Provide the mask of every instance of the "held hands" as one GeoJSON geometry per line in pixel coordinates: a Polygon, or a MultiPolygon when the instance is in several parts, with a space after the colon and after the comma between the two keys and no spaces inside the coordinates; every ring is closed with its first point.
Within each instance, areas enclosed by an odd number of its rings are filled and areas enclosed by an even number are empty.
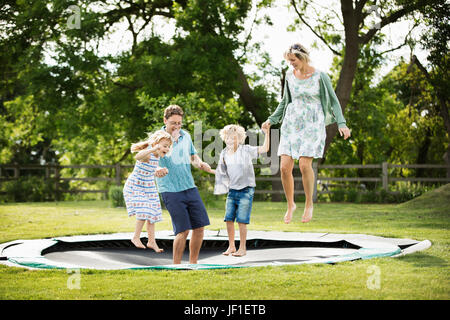
{"type": "Polygon", "coordinates": [[[264,126],[264,123],[262,127],[263,128],[261,128],[264,134],[267,135],[269,134],[270,130],[270,124],[267,126],[268,125],[264,126]]]}
{"type": "Polygon", "coordinates": [[[215,174],[215,170],[211,169],[210,165],[205,162],[200,162],[198,168],[206,172],[213,174],[215,174]]]}
{"type": "Polygon", "coordinates": [[[344,140],[345,140],[351,136],[351,133],[349,128],[345,127],[343,128],[339,128],[339,130],[340,136],[344,136],[344,140]]]}
{"type": "Polygon", "coordinates": [[[266,121],[262,124],[261,129],[262,129],[264,133],[268,133],[266,132],[271,129],[270,128],[271,125],[269,120],[266,121]]]}
{"type": "Polygon", "coordinates": [[[159,178],[161,178],[167,175],[169,171],[168,170],[167,168],[163,167],[158,167],[155,172],[155,176],[159,178]]]}

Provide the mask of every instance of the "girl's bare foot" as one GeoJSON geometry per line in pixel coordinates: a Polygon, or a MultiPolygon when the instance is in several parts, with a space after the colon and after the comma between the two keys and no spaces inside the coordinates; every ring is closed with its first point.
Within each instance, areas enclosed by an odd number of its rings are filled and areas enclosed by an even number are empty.
{"type": "Polygon", "coordinates": [[[147,247],[154,250],[155,252],[160,253],[165,251],[157,246],[156,242],[150,242],[150,240],[147,244],[147,247]]]}
{"type": "Polygon", "coordinates": [[[232,254],[236,252],[236,248],[232,247],[228,247],[228,249],[224,252],[221,254],[228,256],[230,254],[232,254]]]}
{"type": "Polygon", "coordinates": [[[142,243],[139,238],[135,239],[137,238],[133,238],[132,240],[131,238],[131,242],[135,245],[135,247],[142,249],[145,249],[145,247],[142,243]]]}
{"type": "Polygon", "coordinates": [[[240,249],[236,252],[232,253],[233,256],[238,257],[245,256],[246,254],[246,250],[244,249],[240,249]]]}
{"type": "Polygon", "coordinates": [[[309,222],[312,218],[313,214],[313,208],[312,206],[308,208],[305,207],[304,213],[302,217],[302,222],[305,223],[309,222]]]}
{"type": "Polygon", "coordinates": [[[293,215],[293,213],[296,209],[296,205],[294,204],[293,206],[289,206],[288,204],[288,209],[284,217],[284,221],[287,225],[288,224],[291,222],[293,215]]]}

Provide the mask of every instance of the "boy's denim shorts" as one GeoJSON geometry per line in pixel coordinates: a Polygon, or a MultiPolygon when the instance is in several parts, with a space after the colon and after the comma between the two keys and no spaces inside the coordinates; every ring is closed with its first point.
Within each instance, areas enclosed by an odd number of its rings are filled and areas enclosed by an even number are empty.
{"type": "Polygon", "coordinates": [[[224,221],[235,221],[239,223],[249,224],[251,211],[255,188],[253,187],[247,187],[240,190],[236,190],[232,189],[229,190],[226,202],[226,211],[224,221]]]}

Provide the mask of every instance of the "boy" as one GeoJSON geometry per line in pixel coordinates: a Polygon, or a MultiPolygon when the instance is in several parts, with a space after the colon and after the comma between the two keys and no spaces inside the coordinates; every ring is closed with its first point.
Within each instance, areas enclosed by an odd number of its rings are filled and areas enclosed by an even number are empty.
{"type": "Polygon", "coordinates": [[[223,255],[244,256],[246,251],[247,224],[249,224],[254,192],[256,186],[254,170],[252,160],[258,157],[258,154],[269,152],[269,143],[270,129],[262,129],[265,134],[265,138],[263,146],[258,147],[256,146],[244,145],[246,136],[244,128],[238,125],[226,125],[220,132],[221,139],[225,142],[226,148],[221,152],[219,162],[215,174],[215,183],[214,194],[223,194],[228,192],[226,203],[226,211],[224,220],[227,226],[227,231],[229,239],[229,246],[223,255]],[[234,224],[235,219],[239,225],[240,241],[239,250],[236,252],[234,237],[235,233],[234,224]]]}

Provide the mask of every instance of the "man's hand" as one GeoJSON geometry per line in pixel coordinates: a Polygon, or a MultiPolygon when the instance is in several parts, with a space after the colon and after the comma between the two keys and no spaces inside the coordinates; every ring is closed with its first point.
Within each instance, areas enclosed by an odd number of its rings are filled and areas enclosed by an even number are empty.
{"type": "Polygon", "coordinates": [[[210,165],[205,162],[201,162],[199,165],[199,169],[204,170],[206,172],[210,173],[215,174],[215,171],[211,169],[210,165]]]}
{"type": "Polygon", "coordinates": [[[161,178],[167,175],[169,171],[168,170],[167,168],[163,167],[158,167],[155,172],[155,176],[159,178],[161,178]]]}

